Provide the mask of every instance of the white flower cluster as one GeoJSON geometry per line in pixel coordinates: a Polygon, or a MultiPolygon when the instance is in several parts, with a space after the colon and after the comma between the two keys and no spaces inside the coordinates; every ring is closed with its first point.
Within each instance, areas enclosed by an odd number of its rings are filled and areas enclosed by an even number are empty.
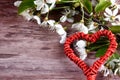
{"type": "MultiPolygon", "coordinates": [[[[42,23],[40,18],[41,17],[39,17],[36,15],[34,15],[30,14],[30,10],[28,9],[24,11],[19,15],[21,15],[27,19],[28,21],[32,19],[35,19],[40,26],[48,27],[52,30],[54,30],[59,34],[61,38],[60,43],[63,44],[65,42],[67,33],[66,32],[62,26],[62,25],[56,22],[54,21],[56,20],[48,20],[48,19],[43,21],[42,23]]],[[[54,8],[56,1],[57,0],[35,0],[34,3],[36,5],[36,9],[37,11],[41,11],[41,14],[44,14],[49,13],[50,10],[54,8]]],[[[18,7],[19,7],[22,1],[17,1],[13,4],[18,7]]]]}
{"type": "Polygon", "coordinates": [[[103,20],[108,21],[114,26],[117,25],[120,25],[120,15],[118,13],[120,9],[120,4],[118,4],[117,0],[110,0],[112,4],[111,5],[112,8],[107,8],[105,9],[105,13],[104,14],[106,18],[103,20]]]}
{"type": "MultiPolygon", "coordinates": [[[[79,31],[80,32],[84,32],[82,33],[88,34],[88,32],[90,32],[94,33],[97,26],[96,24],[98,23],[92,21],[88,26],[89,27],[85,26],[85,25],[83,21],[81,21],[81,22],[73,24],[72,27],[73,28],[79,31]]],[[[88,45],[87,44],[85,40],[79,40],[76,44],[76,50],[81,54],[79,54],[81,59],[84,60],[86,59],[87,55],[86,49],[84,48],[88,45]]]]}
{"type": "Polygon", "coordinates": [[[74,21],[74,17],[72,16],[76,16],[74,15],[79,14],[79,12],[75,10],[72,10],[68,8],[69,9],[65,9],[65,12],[62,12],[63,16],[60,18],[60,22],[63,22],[67,21],[71,23],[75,22],[74,21]]]}
{"type": "Polygon", "coordinates": [[[56,0],[35,0],[34,3],[37,7],[36,6],[36,10],[41,10],[41,14],[45,14],[46,13],[50,11],[48,10],[50,10],[55,6],[56,0]],[[49,5],[50,3],[50,7],[49,5]]]}
{"type": "Polygon", "coordinates": [[[65,42],[67,34],[65,30],[64,30],[62,25],[58,23],[55,22],[55,20],[46,20],[42,22],[41,25],[41,26],[48,27],[52,30],[56,30],[56,31],[61,37],[60,43],[63,44],[65,42]]]}
{"type": "Polygon", "coordinates": [[[101,71],[102,71],[104,76],[113,75],[114,74],[115,75],[119,74],[120,76],[120,58],[118,59],[114,59],[112,60],[107,63],[104,64],[106,65],[102,65],[102,67],[98,70],[101,71]],[[114,71],[113,72],[113,70],[114,70],[114,71]]]}

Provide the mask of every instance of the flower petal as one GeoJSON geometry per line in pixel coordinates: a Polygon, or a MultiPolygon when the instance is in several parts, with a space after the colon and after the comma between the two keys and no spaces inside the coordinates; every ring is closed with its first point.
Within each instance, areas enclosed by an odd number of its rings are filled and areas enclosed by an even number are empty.
{"type": "Polygon", "coordinates": [[[55,2],[53,2],[49,8],[50,10],[54,8],[55,6],[55,2]]]}
{"type": "Polygon", "coordinates": [[[22,2],[23,1],[15,1],[14,4],[14,6],[19,7],[22,2]]]}
{"type": "Polygon", "coordinates": [[[113,15],[111,10],[108,8],[106,8],[105,11],[108,15],[112,16],[113,15]]]}
{"type": "Polygon", "coordinates": [[[86,35],[88,32],[88,28],[82,23],[76,23],[72,25],[72,29],[73,28],[81,32],[84,32],[86,35]]]}
{"type": "Polygon", "coordinates": [[[86,41],[82,40],[78,40],[80,41],[77,41],[76,46],[80,48],[85,48],[86,46],[86,41]]]}
{"type": "Polygon", "coordinates": [[[29,14],[29,10],[26,10],[21,13],[19,14],[22,15],[24,17],[26,17],[24,18],[28,20],[28,21],[32,19],[33,17],[33,16],[29,14]]]}
{"type": "Polygon", "coordinates": [[[89,26],[89,29],[87,30],[92,30],[96,28],[94,25],[94,22],[91,22],[89,26]]]}
{"type": "Polygon", "coordinates": [[[35,3],[33,4],[37,5],[36,10],[41,10],[41,9],[44,5],[44,0],[37,0],[33,2],[35,3]]]}
{"type": "Polygon", "coordinates": [[[120,9],[120,4],[116,6],[118,7],[116,8],[120,9]]]}
{"type": "Polygon", "coordinates": [[[88,28],[82,23],[81,25],[80,32],[82,32],[86,34],[88,33],[88,28]]]}
{"type": "Polygon", "coordinates": [[[120,21],[120,15],[116,15],[118,16],[114,17],[120,21]]]}
{"type": "Polygon", "coordinates": [[[115,69],[114,74],[115,75],[117,75],[117,73],[119,69],[117,69],[119,68],[115,69]]]}
{"type": "Polygon", "coordinates": [[[113,9],[113,16],[116,16],[117,15],[119,10],[118,9],[117,7],[114,11],[113,9]]]}
{"type": "Polygon", "coordinates": [[[113,6],[115,4],[115,0],[110,0],[113,6]]]}
{"type": "Polygon", "coordinates": [[[52,4],[50,3],[55,3],[57,1],[55,0],[46,0],[47,3],[52,4]]]}
{"type": "Polygon", "coordinates": [[[64,43],[66,39],[67,34],[65,30],[63,28],[61,24],[55,24],[55,27],[56,31],[61,37],[60,43],[64,43]]]}
{"type": "Polygon", "coordinates": [[[102,64],[98,71],[102,71],[105,70],[105,66],[103,65],[102,64]]]}
{"type": "Polygon", "coordinates": [[[110,24],[114,25],[112,26],[120,26],[120,22],[114,22],[110,24]]]}
{"type": "Polygon", "coordinates": [[[41,21],[39,17],[37,16],[33,16],[33,20],[34,18],[36,20],[38,24],[41,24],[41,21]]]}
{"type": "Polygon", "coordinates": [[[63,44],[65,43],[67,34],[66,31],[61,37],[60,43],[63,44]]]}
{"type": "Polygon", "coordinates": [[[60,18],[60,22],[65,22],[67,20],[67,16],[65,15],[64,15],[60,18]]]}
{"type": "Polygon", "coordinates": [[[72,23],[72,28],[76,29],[77,30],[78,30],[80,26],[78,25],[81,23],[74,23],[73,25],[72,23]]]}
{"type": "Polygon", "coordinates": [[[106,13],[104,13],[105,17],[111,18],[109,17],[111,16],[106,13]]]}
{"type": "Polygon", "coordinates": [[[43,21],[40,25],[40,26],[47,27],[48,27],[47,21],[43,21]]]}
{"type": "Polygon", "coordinates": [[[79,52],[80,59],[85,60],[87,56],[87,53],[85,48],[86,46],[86,41],[82,40],[78,40],[80,41],[77,41],[75,49],[79,52]]]}
{"type": "Polygon", "coordinates": [[[47,21],[50,26],[54,26],[55,22],[55,20],[49,20],[47,21]]]}
{"type": "Polygon", "coordinates": [[[110,18],[104,18],[105,21],[110,21],[110,18]]]}
{"type": "Polygon", "coordinates": [[[44,4],[44,7],[42,7],[41,12],[41,14],[47,14],[45,13],[49,12],[49,8],[47,4],[44,4]]]}
{"type": "Polygon", "coordinates": [[[79,49],[78,50],[79,54],[80,53],[79,57],[81,58],[79,59],[85,60],[87,56],[87,53],[85,48],[81,48],[79,49]]]}
{"type": "Polygon", "coordinates": [[[59,35],[63,35],[65,32],[65,31],[62,26],[63,25],[57,24],[55,24],[55,27],[56,31],[59,35]]]}
{"type": "Polygon", "coordinates": [[[74,22],[74,18],[67,18],[67,20],[68,22],[73,23],[74,22]]]}
{"type": "Polygon", "coordinates": [[[104,70],[104,76],[108,76],[110,73],[108,69],[104,70]]]}

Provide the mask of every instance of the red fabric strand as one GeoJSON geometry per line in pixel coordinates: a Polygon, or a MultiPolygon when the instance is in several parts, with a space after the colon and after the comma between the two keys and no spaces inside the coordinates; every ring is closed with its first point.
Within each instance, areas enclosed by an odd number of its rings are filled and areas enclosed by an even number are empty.
{"type": "Polygon", "coordinates": [[[111,57],[111,56],[114,52],[117,47],[117,44],[116,39],[113,33],[112,35],[112,32],[107,30],[106,30],[101,30],[93,34],[85,34],[81,32],[76,33],[67,38],[67,39],[64,45],[64,49],[66,56],[67,56],[77,65],[82,69],[87,78],[87,80],[95,80],[98,70],[105,61],[110,57],[111,57]],[[100,57],[100,59],[93,63],[94,64],[90,67],[82,60],[76,56],[73,50],[70,46],[74,41],[80,39],[78,40],[83,39],[90,42],[95,42],[102,36],[103,36],[107,37],[110,42],[110,44],[104,56],[100,57]]]}

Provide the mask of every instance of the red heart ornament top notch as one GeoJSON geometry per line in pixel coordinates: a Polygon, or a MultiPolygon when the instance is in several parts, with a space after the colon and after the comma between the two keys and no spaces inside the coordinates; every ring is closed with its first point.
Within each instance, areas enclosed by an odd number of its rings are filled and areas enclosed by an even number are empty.
{"type": "Polygon", "coordinates": [[[104,64],[105,61],[108,60],[109,57],[113,54],[117,47],[117,44],[116,39],[114,35],[111,31],[105,30],[101,30],[93,34],[85,34],[81,32],[76,33],[72,35],[67,38],[65,43],[64,46],[64,50],[66,55],[77,65],[78,65],[78,67],[82,69],[87,78],[87,80],[95,80],[96,78],[97,73],[99,68],[100,68],[102,64],[104,64]],[[75,55],[73,49],[69,46],[76,40],[78,40],[83,39],[90,42],[95,42],[102,36],[104,36],[108,38],[110,42],[110,44],[107,50],[104,55],[105,56],[100,57],[100,59],[99,59],[93,63],[93,65],[89,67],[85,62],[75,55]]]}

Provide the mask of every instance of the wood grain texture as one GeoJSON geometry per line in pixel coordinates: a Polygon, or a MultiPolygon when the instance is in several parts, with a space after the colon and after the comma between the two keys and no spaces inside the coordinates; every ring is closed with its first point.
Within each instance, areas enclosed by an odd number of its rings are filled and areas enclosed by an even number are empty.
{"type": "MultiPolygon", "coordinates": [[[[50,31],[45,28],[42,28],[38,26],[35,22],[28,22],[22,17],[17,15],[17,8],[13,6],[13,2],[17,0],[0,0],[0,80],[86,80],[86,78],[81,70],[72,62],[65,56],[63,49],[63,45],[59,44],[59,36],[54,32],[50,31]]],[[[98,74],[98,76],[96,80],[120,80],[118,77],[111,77],[113,78],[104,77],[100,74],[98,74]]],[[[89,57],[86,61],[87,63],[91,63],[95,61],[96,60],[89,57]]]]}

